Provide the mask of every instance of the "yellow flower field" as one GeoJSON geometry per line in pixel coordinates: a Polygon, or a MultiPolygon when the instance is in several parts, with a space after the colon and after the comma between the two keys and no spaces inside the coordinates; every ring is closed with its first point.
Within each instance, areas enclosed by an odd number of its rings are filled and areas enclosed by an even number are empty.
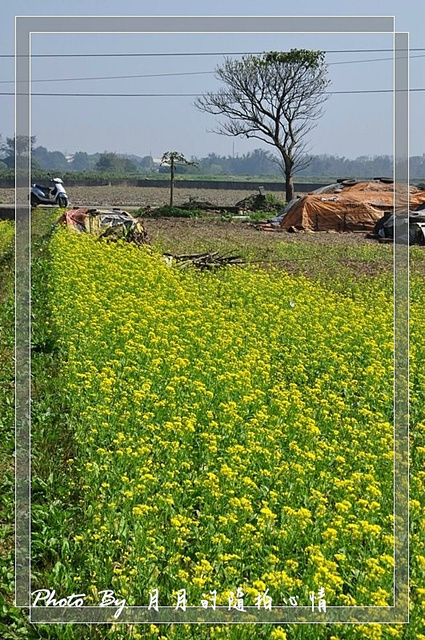
{"type": "Polygon", "coordinates": [[[204,593],[217,590],[217,603],[227,604],[230,592],[242,587],[247,605],[255,603],[255,594],[268,588],[276,606],[294,595],[302,605],[309,605],[309,593],[324,586],[328,605],[386,605],[392,603],[393,549],[392,308],[391,281],[383,278],[345,296],[301,277],[251,267],[208,273],[174,270],[152,251],[121,244],[108,244],[61,230],[53,236],[50,287],[53,320],[52,335],[59,340],[62,365],[57,384],[65,404],[62,419],[68,433],[74,434],[67,492],[73,533],[69,541],[69,563],[59,578],[62,591],[73,584],[114,589],[132,604],[148,605],[148,592],[158,587],[161,605],[171,605],[178,589],[187,589],[188,604],[199,606],[204,593]]]}

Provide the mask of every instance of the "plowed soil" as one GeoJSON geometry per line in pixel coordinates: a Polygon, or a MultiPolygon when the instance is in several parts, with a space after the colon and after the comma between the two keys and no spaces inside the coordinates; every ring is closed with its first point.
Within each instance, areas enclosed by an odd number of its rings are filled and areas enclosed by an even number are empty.
{"type": "MultiPolygon", "coordinates": [[[[170,193],[168,187],[138,187],[116,186],[98,186],[94,187],[79,186],[66,188],[72,206],[94,206],[143,207],[148,206],[155,207],[169,204],[170,193]]],[[[221,206],[234,206],[236,203],[254,193],[258,193],[255,189],[249,190],[190,189],[175,187],[174,192],[174,205],[178,206],[187,202],[190,198],[221,206]]],[[[0,202],[7,204],[14,202],[14,189],[0,189],[0,202]]],[[[277,195],[283,199],[283,194],[275,194],[277,195]]]]}

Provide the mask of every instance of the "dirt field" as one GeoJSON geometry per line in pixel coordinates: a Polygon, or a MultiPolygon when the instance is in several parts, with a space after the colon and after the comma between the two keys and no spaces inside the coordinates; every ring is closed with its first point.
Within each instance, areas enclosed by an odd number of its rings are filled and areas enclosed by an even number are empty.
{"type": "Polygon", "coordinates": [[[324,246],[337,246],[341,248],[368,244],[375,245],[372,241],[366,240],[363,233],[310,232],[306,233],[268,232],[255,229],[255,225],[237,221],[229,222],[218,219],[196,219],[162,218],[155,219],[145,218],[144,223],[148,231],[151,241],[163,241],[170,244],[177,243],[190,249],[199,246],[201,250],[209,250],[211,242],[217,242],[232,246],[260,248],[266,254],[273,250],[277,245],[286,244],[324,246]]]}
{"type": "MultiPolygon", "coordinates": [[[[72,206],[134,206],[138,207],[147,206],[155,207],[169,204],[169,189],[165,187],[130,187],[122,186],[80,187],[69,187],[65,186],[72,206]]],[[[248,190],[230,190],[174,188],[174,204],[177,206],[186,202],[191,198],[223,206],[232,206],[253,193],[258,193],[254,188],[252,192],[248,190]]],[[[0,203],[9,204],[14,202],[14,189],[0,189],[0,203]]],[[[284,199],[283,193],[275,195],[284,199]]]]}
{"type": "Polygon", "coordinates": [[[268,232],[257,230],[254,225],[237,221],[227,222],[217,219],[148,219],[144,220],[150,243],[157,246],[162,252],[177,255],[190,253],[209,252],[217,251],[221,255],[238,255],[250,262],[257,263],[264,268],[277,267],[291,273],[301,273],[309,277],[324,279],[335,278],[335,274],[370,275],[392,271],[392,246],[380,244],[368,239],[361,233],[338,233],[318,232],[306,233],[268,232]]]}

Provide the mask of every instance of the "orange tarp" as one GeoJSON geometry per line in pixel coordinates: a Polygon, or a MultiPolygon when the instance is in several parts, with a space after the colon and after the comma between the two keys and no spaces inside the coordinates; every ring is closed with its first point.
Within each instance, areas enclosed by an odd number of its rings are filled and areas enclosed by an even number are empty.
{"type": "MultiPolygon", "coordinates": [[[[377,208],[392,209],[394,201],[394,184],[374,181],[360,182],[351,186],[345,186],[342,193],[346,196],[361,202],[365,202],[377,208]]],[[[414,209],[425,201],[425,191],[420,190],[414,186],[410,186],[409,193],[409,205],[410,209],[414,209]]],[[[397,200],[397,209],[402,210],[407,210],[408,206],[407,199],[407,185],[397,184],[396,194],[397,200]]]]}
{"type": "Polygon", "coordinates": [[[349,198],[339,196],[321,195],[311,195],[300,198],[282,219],[281,226],[284,230],[292,226],[298,229],[317,231],[333,230],[340,231],[373,230],[377,221],[382,217],[382,212],[366,203],[357,202],[349,198]]]}
{"type": "MultiPolygon", "coordinates": [[[[333,191],[325,193],[310,193],[300,198],[287,212],[281,220],[281,229],[287,229],[292,227],[296,229],[318,231],[334,230],[339,231],[372,231],[377,220],[381,218],[384,210],[392,210],[394,205],[394,185],[380,182],[371,181],[358,183],[354,185],[338,185],[333,191]]],[[[425,191],[421,191],[414,187],[410,187],[410,210],[414,210],[425,201],[425,191]]],[[[397,210],[407,209],[407,188],[403,185],[397,185],[397,210]]]]}

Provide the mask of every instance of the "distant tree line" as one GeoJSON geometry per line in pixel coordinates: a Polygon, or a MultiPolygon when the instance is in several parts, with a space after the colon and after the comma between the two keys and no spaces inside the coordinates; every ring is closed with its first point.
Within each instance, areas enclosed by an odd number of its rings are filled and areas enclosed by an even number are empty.
{"type": "MultiPolygon", "coordinates": [[[[151,156],[126,155],[109,152],[90,154],[80,151],[67,158],[61,151],[50,151],[42,146],[35,146],[36,139],[32,137],[31,144],[32,171],[79,172],[94,172],[106,175],[134,176],[170,173],[170,167],[155,161],[151,156]]],[[[175,167],[176,174],[183,174],[217,176],[241,175],[274,176],[281,176],[281,170],[278,165],[276,157],[269,151],[257,149],[242,155],[232,155],[222,156],[212,152],[201,158],[194,156],[190,157],[190,164],[182,164],[175,167]]],[[[306,156],[307,166],[297,172],[297,177],[314,178],[333,178],[352,177],[356,178],[391,177],[393,172],[393,160],[391,156],[384,155],[370,156],[362,156],[352,159],[341,156],[323,154],[306,156]]],[[[20,151],[28,147],[28,142],[13,138],[4,139],[0,135],[0,170],[14,169],[15,143],[20,151]]],[[[425,153],[421,156],[410,157],[410,178],[415,179],[425,179],[425,153]]]]}

